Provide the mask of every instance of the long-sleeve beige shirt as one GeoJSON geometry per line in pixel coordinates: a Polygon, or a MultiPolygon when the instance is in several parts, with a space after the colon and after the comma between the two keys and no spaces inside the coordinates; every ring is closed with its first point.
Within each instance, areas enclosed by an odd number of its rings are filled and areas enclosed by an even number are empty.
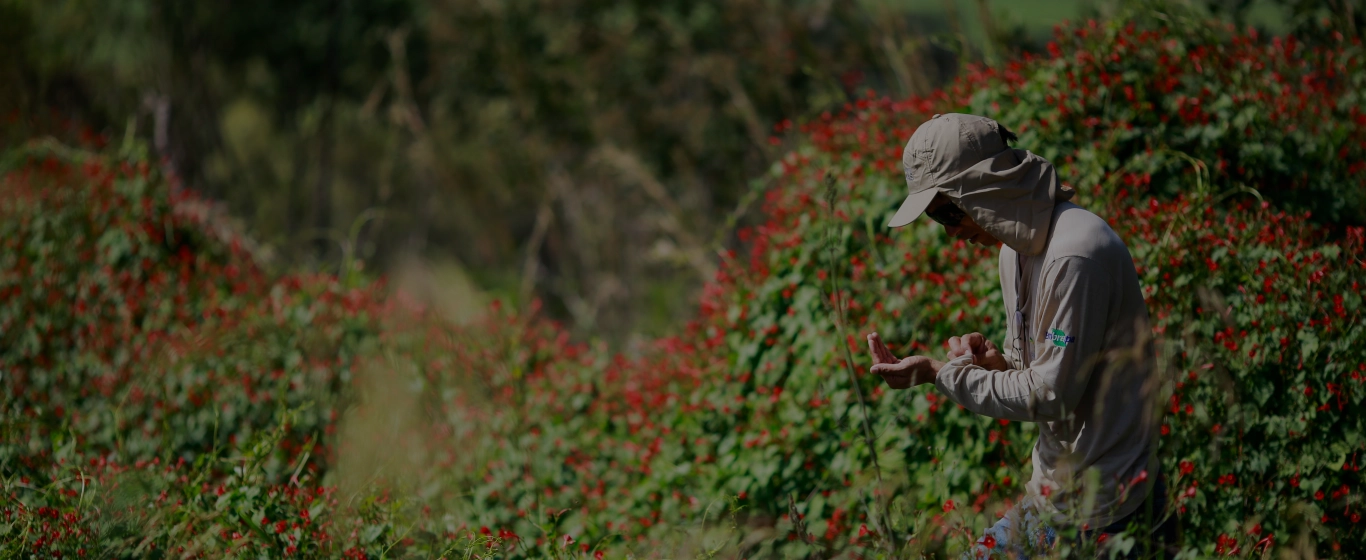
{"type": "Polygon", "coordinates": [[[1027,485],[1027,497],[1061,524],[1070,520],[1098,529],[1136,510],[1156,479],[1154,375],[1148,315],[1131,255],[1126,246],[1103,219],[1070,202],[1058,202],[1051,212],[1051,224],[1032,224],[1048,237],[1041,255],[1024,256],[1007,246],[1001,247],[999,271],[1009,325],[1007,338],[1001,346],[1012,369],[994,372],[972,364],[970,355],[951,360],[939,372],[934,385],[950,398],[975,413],[997,418],[1039,423],[1039,436],[1032,453],[1033,474],[1027,485]],[[1099,480],[1085,482],[1088,469],[1094,469],[1099,480]],[[1134,483],[1146,469],[1148,477],[1134,483]],[[1120,492],[1128,485],[1127,500],[1120,492]]]}

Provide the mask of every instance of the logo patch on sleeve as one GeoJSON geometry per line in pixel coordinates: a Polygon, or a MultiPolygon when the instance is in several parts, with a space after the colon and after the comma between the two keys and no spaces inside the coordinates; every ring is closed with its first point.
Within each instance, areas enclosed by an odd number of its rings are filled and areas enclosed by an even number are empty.
{"type": "Polygon", "coordinates": [[[1046,341],[1052,342],[1055,346],[1062,347],[1066,347],[1068,343],[1074,342],[1076,340],[1074,336],[1069,336],[1063,331],[1059,329],[1050,329],[1045,338],[1046,341]]]}

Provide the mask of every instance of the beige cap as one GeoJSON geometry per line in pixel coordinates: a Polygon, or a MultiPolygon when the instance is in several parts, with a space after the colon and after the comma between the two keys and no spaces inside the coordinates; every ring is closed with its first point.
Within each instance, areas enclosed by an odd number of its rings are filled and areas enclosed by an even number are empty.
{"type": "Polygon", "coordinates": [[[887,226],[893,228],[909,224],[921,215],[939,191],[951,189],[957,191],[953,184],[964,172],[978,163],[1009,149],[1000,131],[999,123],[990,118],[958,113],[936,115],[918,127],[904,147],[902,162],[909,194],[887,226]]]}

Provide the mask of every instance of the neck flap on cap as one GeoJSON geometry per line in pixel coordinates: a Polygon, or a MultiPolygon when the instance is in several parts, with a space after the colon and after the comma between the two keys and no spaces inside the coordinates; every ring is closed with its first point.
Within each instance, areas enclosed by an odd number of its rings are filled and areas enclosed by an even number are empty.
{"type": "Polygon", "coordinates": [[[1034,256],[1043,253],[1050,229],[1052,213],[1056,203],[1069,200],[1076,192],[1059,184],[1054,167],[1044,158],[1027,150],[1009,148],[977,163],[937,186],[941,192],[949,196],[985,230],[1020,254],[1034,256]]]}

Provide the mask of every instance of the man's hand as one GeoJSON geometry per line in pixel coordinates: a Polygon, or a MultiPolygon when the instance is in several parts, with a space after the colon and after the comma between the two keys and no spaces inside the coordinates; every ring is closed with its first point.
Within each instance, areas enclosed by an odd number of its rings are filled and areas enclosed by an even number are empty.
{"type": "Polygon", "coordinates": [[[994,371],[1001,371],[1009,369],[1009,364],[996,346],[982,334],[974,332],[960,337],[956,336],[949,339],[947,343],[949,347],[948,358],[951,360],[964,355],[971,354],[973,364],[994,371]]]}
{"type": "Polygon", "coordinates": [[[873,361],[871,372],[882,376],[892,389],[902,389],[926,383],[932,383],[943,364],[925,356],[912,356],[901,359],[896,358],[881,340],[877,333],[871,333],[867,338],[873,361]]]}

